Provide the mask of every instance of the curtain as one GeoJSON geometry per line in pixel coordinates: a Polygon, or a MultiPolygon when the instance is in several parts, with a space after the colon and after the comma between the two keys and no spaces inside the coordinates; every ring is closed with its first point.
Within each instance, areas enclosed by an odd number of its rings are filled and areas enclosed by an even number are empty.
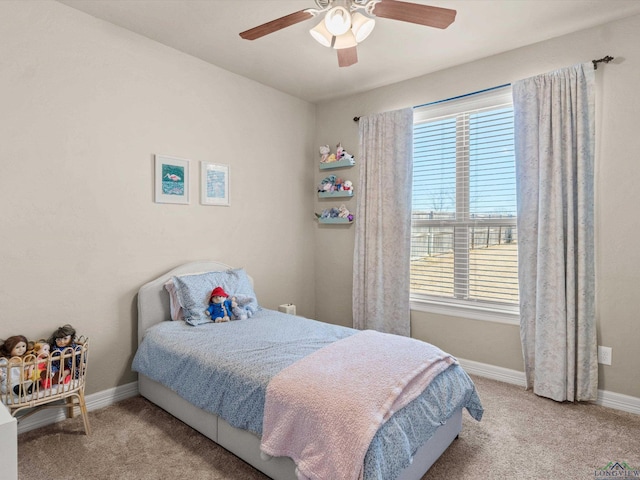
{"type": "Polygon", "coordinates": [[[587,401],[597,399],[597,345],[595,316],[594,235],[594,165],[595,134],[594,77],[593,64],[585,63],[519,81],[513,85],[518,215],[518,233],[521,333],[527,388],[532,388],[535,394],[559,401],[587,401]]]}
{"type": "Polygon", "coordinates": [[[354,329],[370,329],[407,336],[410,336],[410,318],[409,293],[412,168],[413,146],[413,109],[401,110],[361,117],[359,121],[359,149],[360,153],[359,180],[355,220],[355,237],[353,279],[353,307],[354,329]]]}

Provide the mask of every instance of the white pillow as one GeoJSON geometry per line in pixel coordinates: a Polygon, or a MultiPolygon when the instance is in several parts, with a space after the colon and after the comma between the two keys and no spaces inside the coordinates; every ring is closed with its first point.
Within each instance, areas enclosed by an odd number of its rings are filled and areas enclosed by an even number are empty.
{"type": "Polygon", "coordinates": [[[170,306],[171,320],[176,321],[184,321],[184,314],[178,298],[175,286],[172,279],[169,279],[164,285],[165,289],[168,291],[170,300],[170,306]]]}

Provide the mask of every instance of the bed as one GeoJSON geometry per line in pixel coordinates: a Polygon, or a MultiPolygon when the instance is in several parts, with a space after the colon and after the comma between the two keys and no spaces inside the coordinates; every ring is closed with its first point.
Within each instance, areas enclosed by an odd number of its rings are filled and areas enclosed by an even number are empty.
{"type": "MultiPolygon", "coordinates": [[[[355,342],[369,335],[386,335],[368,331],[364,332],[270,310],[259,306],[253,290],[253,280],[242,270],[214,261],[198,261],[179,266],[141,287],[138,294],[138,347],[132,367],[139,375],[140,394],[265,474],[276,480],[292,480],[305,477],[291,457],[266,454],[275,452],[268,443],[285,420],[285,416],[275,417],[275,387],[282,378],[311,359],[340,348],[355,349],[355,342]],[[242,320],[213,324],[205,318],[194,321],[189,312],[206,309],[201,290],[226,282],[224,275],[236,275],[224,289],[241,300],[242,320]],[[189,359],[198,349],[204,353],[197,358],[189,359]]],[[[482,416],[482,407],[473,383],[452,357],[441,358],[438,369],[428,367],[431,376],[426,387],[402,404],[393,404],[367,444],[354,478],[394,480],[420,479],[460,433],[464,408],[478,421],[482,416]]],[[[308,464],[293,452],[299,467],[308,464]]],[[[348,419],[342,421],[350,425],[357,424],[348,419]]],[[[332,478],[327,474],[316,478],[332,478]]],[[[413,380],[407,385],[420,384],[413,380]]]]}

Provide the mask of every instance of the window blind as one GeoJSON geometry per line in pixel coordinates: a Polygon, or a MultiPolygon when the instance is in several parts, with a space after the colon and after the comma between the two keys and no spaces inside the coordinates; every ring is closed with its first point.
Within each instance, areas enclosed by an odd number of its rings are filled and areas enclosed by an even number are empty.
{"type": "Polygon", "coordinates": [[[513,110],[511,104],[488,100],[484,97],[480,108],[471,109],[468,98],[451,113],[443,113],[441,108],[419,112],[414,123],[414,162],[411,255],[411,299],[453,299],[458,301],[509,304],[518,304],[516,201],[513,132],[513,110]]]}

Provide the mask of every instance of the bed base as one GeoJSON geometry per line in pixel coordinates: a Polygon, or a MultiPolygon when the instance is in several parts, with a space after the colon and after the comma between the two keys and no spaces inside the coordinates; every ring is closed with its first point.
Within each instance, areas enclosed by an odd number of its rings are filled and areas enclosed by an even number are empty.
{"type": "Polygon", "coordinates": [[[140,394],[172,415],[240,458],[274,480],[296,480],[294,461],[287,457],[276,457],[269,460],[262,460],[260,454],[260,439],[252,433],[233,427],[216,415],[194,406],[171,390],[139,373],[138,383],[140,394]]]}
{"type": "MultiPolygon", "coordinates": [[[[274,480],[296,480],[295,463],[288,457],[279,457],[263,460],[260,454],[260,439],[252,433],[233,427],[217,416],[191,404],[171,390],[139,373],[138,387],[141,395],[226,449],[274,480]]],[[[170,312],[168,295],[164,288],[164,283],[176,275],[224,270],[233,268],[223,263],[211,261],[199,261],[180,266],[141,287],[138,296],[138,338],[140,343],[146,330],[153,325],[170,318],[170,312]]],[[[416,452],[412,464],[401,473],[397,480],[419,480],[449,446],[458,435],[462,427],[462,410],[458,409],[446,423],[437,429],[433,436],[416,452]]]]}
{"type": "MultiPolygon", "coordinates": [[[[235,428],[214,414],[201,409],[191,404],[171,390],[141,374],[140,373],[138,383],[140,394],[172,415],[193,428],[274,480],[296,480],[294,461],[286,457],[279,457],[263,460],[260,454],[260,439],[250,432],[235,428]]],[[[447,423],[438,428],[434,434],[415,454],[412,464],[401,473],[397,480],[419,480],[457,437],[462,427],[462,410],[458,409],[447,423]]]]}

